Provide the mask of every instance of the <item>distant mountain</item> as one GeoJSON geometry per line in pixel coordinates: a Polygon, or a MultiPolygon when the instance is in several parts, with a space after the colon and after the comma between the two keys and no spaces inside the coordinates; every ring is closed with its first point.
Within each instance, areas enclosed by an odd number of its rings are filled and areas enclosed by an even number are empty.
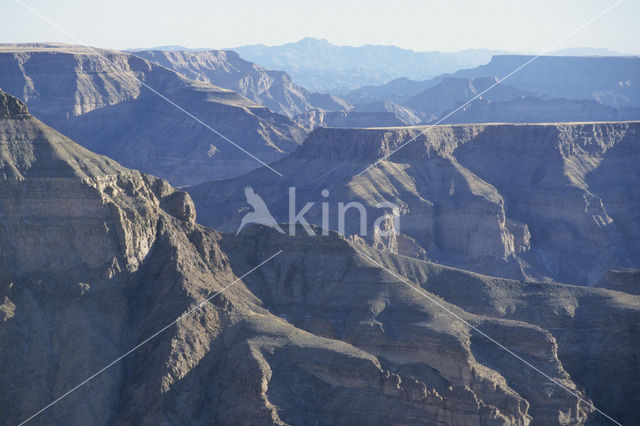
{"type": "MultiPolygon", "coordinates": [[[[640,120],[640,108],[616,108],[602,104],[594,100],[544,99],[531,96],[522,96],[511,100],[495,101],[486,98],[478,99],[449,117],[440,122],[445,123],[486,123],[490,122],[507,123],[543,123],[566,122],[605,121],[619,121],[640,120]]],[[[449,111],[445,111],[439,116],[447,116],[449,111]]]]}
{"type": "Polygon", "coordinates": [[[385,84],[377,86],[370,85],[361,87],[348,93],[342,97],[354,105],[388,101],[401,104],[408,99],[425,90],[434,86],[440,82],[444,77],[440,76],[432,79],[420,81],[413,80],[403,77],[391,81],[385,84]]]}
{"type": "Polygon", "coordinates": [[[110,156],[124,165],[168,179],[175,185],[184,185],[236,176],[258,167],[260,163],[141,85],[141,80],[264,162],[272,162],[296,148],[305,136],[305,131],[286,117],[257,104],[233,91],[202,82],[195,82],[171,70],[130,54],[100,49],[99,53],[118,65],[118,68],[84,47],[64,45],[2,45],[0,49],[0,87],[24,100],[32,111],[46,123],[95,152],[110,156]]]}
{"type": "Polygon", "coordinates": [[[445,77],[435,86],[427,89],[406,100],[403,104],[423,114],[426,122],[432,121],[440,117],[447,111],[462,104],[486,91],[480,98],[489,101],[506,101],[532,94],[506,84],[496,84],[498,79],[494,77],[462,78],[445,77]],[[488,90],[493,84],[495,86],[488,90]]]}
{"type": "Polygon", "coordinates": [[[286,72],[267,69],[241,58],[235,51],[207,50],[192,51],[171,49],[167,49],[134,51],[134,54],[178,72],[192,80],[201,81],[235,91],[252,100],[271,109],[272,111],[292,117],[296,115],[316,108],[320,108],[331,111],[340,110],[348,110],[349,106],[344,100],[328,94],[311,93],[307,90],[295,84],[286,72]]]}
{"type": "Polygon", "coordinates": [[[385,111],[393,113],[395,116],[407,125],[414,125],[420,123],[424,118],[424,114],[420,112],[390,101],[380,101],[378,102],[374,102],[359,104],[350,111],[351,113],[360,112],[365,112],[369,113],[381,111],[385,111]]]}
{"type": "Polygon", "coordinates": [[[276,46],[254,45],[231,48],[244,58],[268,68],[284,70],[289,73],[294,81],[312,91],[331,92],[339,95],[365,85],[379,85],[400,77],[406,77],[412,79],[424,79],[489,62],[491,56],[502,52],[487,50],[467,50],[453,53],[437,52],[417,52],[392,46],[366,45],[358,47],[332,45],[329,41],[312,38],[305,38],[297,42],[276,46]]]}
{"type": "MultiPolygon", "coordinates": [[[[592,99],[614,107],[640,107],[640,57],[583,57],[561,56],[543,56],[534,60],[506,79],[504,83],[525,91],[540,93],[552,98],[583,99],[592,99]]],[[[502,78],[531,60],[533,56],[517,55],[498,55],[493,57],[488,64],[469,69],[460,70],[452,74],[453,77],[495,77],[502,78]]]]}
{"type": "MultiPolygon", "coordinates": [[[[445,122],[549,122],[578,120],[583,121],[605,121],[625,119],[638,119],[637,109],[640,104],[640,57],[596,57],[545,56],[537,58],[493,88],[465,109],[465,117],[461,117],[462,110],[445,122]],[[554,117],[551,111],[555,111],[558,115],[554,117]],[[540,110],[549,107],[548,111],[540,110]]],[[[498,80],[508,75],[534,57],[519,55],[499,55],[492,58],[489,64],[469,69],[460,70],[452,74],[445,74],[429,80],[417,81],[404,78],[394,80],[381,86],[365,86],[343,96],[358,108],[359,104],[394,102],[420,112],[424,115],[424,122],[431,122],[476,96],[498,80]]]]}

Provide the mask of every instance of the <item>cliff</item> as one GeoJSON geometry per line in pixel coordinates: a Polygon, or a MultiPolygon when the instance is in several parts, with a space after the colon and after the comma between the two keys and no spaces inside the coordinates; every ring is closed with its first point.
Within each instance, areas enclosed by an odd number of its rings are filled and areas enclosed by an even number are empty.
{"type": "Polygon", "coordinates": [[[351,107],[343,100],[334,96],[310,92],[294,83],[286,72],[267,69],[243,59],[234,51],[210,50],[202,51],[158,50],[135,51],[134,54],[178,72],[192,80],[201,81],[232,90],[237,92],[259,104],[263,105],[275,112],[286,115],[290,118],[315,108],[320,108],[326,110],[347,110],[351,107]]]}
{"type": "MultiPolygon", "coordinates": [[[[338,229],[337,202],[359,201],[367,208],[368,230],[383,211],[375,206],[382,201],[395,203],[399,209],[400,232],[416,241],[432,261],[494,275],[524,279],[554,280],[584,285],[595,285],[609,268],[621,266],[638,267],[638,261],[634,256],[640,231],[636,202],[640,179],[637,169],[638,157],[639,123],[584,123],[525,125],[462,125],[377,129],[316,129],[299,149],[275,165],[286,177],[272,180],[264,170],[257,170],[241,178],[218,183],[207,183],[188,189],[196,204],[203,224],[230,231],[236,230],[245,212],[244,186],[252,186],[281,222],[288,221],[288,187],[296,187],[297,212],[307,201],[316,203],[304,217],[312,223],[322,224],[321,201],[330,203],[329,228],[338,229]],[[356,175],[412,138],[416,139],[361,176],[356,175]],[[328,197],[320,196],[323,189],[331,190],[328,197]]],[[[359,234],[359,215],[348,216],[345,233],[359,234]]],[[[365,238],[373,243],[371,233],[365,238]]]]}
{"type": "MultiPolygon", "coordinates": [[[[485,123],[490,122],[523,123],[579,122],[590,121],[627,121],[640,119],[640,108],[616,108],[591,100],[547,99],[543,99],[531,96],[526,96],[503,101],[492,101],[484,99],[478,99],[440,122],[445,123],[485,123]]],[[[444,112],[440,117],[444,117],[457,108],[451,108],[451,111],[444,112]]]]}
{"type": "Polygon", "coordinates": [[[179,186],[235,176],[256,168],[261,164],[140,84],[143,82],[265,162],[271,162],[291,151],[302,141],[305,132],[290,120],[231,91],[207,83],[191,81],[175,72],[132,55],[114,51],[100,50],[96,53],[78,46],[42,44],[38,45],[0,45],[0,87],[25,101],[31,111],[46,123],[89,149],[112,158],[127,166],[160,176],[179,186]]]}

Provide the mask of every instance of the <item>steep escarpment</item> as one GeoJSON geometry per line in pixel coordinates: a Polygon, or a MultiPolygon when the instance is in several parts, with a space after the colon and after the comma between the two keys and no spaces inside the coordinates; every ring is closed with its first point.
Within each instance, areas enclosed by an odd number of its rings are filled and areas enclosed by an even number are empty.
{"type": "MultiPolygon", "coordinates": [[[[191,198],[159,179],[127,169],[108,158],[91,153],[29,115],[21,102],[1,95],[20,108],[0,121],[0,363],[0,408],[3,424],[18,424],[120,356],[126,356],[31,420],[32,424],[68,423],[73,424],[225,424],[232,423],[287,424],[329,422],[336,424],[373,423],[429,423],[447,425],[583,424],[602,420],[590,405],[596,382],[578,366],[610,359],[614,344],[582,356],[570,339],[570,328],[560,329],[562,340],[555,337],[565,313],[557,296],[539,300],[520,282],[492,279],[379,252],[336,235],[287,237],[261,227],[251,227],[238,236],[225,235],[196,224],[191,198]],[[470,324],[481,328],[581,398],[577,398],[512,358],[474,332],[470,324]],[[428,293],[418,294],[383,268],[405,275],[428,293]],[[460,295],[475,286],[480,299],[468,298],[455,304],[445,290],[460,295]],[[480,303],[490,283],[493,290],[487,309],[480,303]],[[443,306],[465,321],[449,318],[443,306]],[[191,310],[190,314],[168,327],[174,319],[191,310]],[[545,312],[540,320],[527,312],[545,312]],[[428,300],[440,293],[439,305],[428,300]]],[[[551,292],[567,294],[566,301],[598,300],[602,317],[618,320],[611,338],[634,349],[637,299],[624,299],[616,292],[554,285],[551,292]]],[[[635,377],[621,374],[621,380],[599,383],[601,391],[626,398],[634,389],[635,377]]],[[[629,363],[619,362],[609,364],[608,374],[624,373],[629,363]]],[[[603,410],[619,408],[604,398],[593,402],[603,410]]],[[[621,407],[610,414],[624,421],[630,413],[621,407]]],[[[586,321],[589,333],[597,333],[602,324],[586,321]]]]}
{"type": "MultiPolygon", "coordinates": [[[[108,158],[92,154],[30,116],[16,115],[0,121],[3,156],[0,207],[1,289],[0,358],[5,372],[0,379],[0,405],[4,424],[19,423],[111,361],[220,290],[225,291],[138,350],[32,420],[35,425],[56,422],[83,424],[114,424],[131,421],[144,424],[223,424],[232,421],[284,424],[280,417],[296,417],[319,396],[315,394],[283,399],[291,386],[317,386],[327,392],[318,411],[307,415],[307,419],[320,419],[330,415],[342,423],[353,423],[373,400],[385,407],[407,407],[406,420],[457,416],[442,397],[431,391],[413,395],[411,384],[401,386],[402,376],[390,373],[374,356],[351,345],[313,335],[270,313],[237,277],[236,269],[219,245],[220,234],[195,224],[193,207],[187,195],[170,187],[166,182],[119,166],[108,158]],[[359,400],[359,408],[340,404],[344,399],[359,400]]],[[[475,403],[467,414],[469,422],[492,415],[475,403]]],[[[527,415],[515,407],[510,416],[521,423],[527,415]]],[[[371,409],[371,419],[384,414],[390,424],[391,416],[371,409]]]]}
{"type": "Polygon", "coordinates": [[[162,50],[149,50],[147,51],[135,51],[134,54],[178,72],[190,79],[209,83],[235,91],[259,104],[263,105],[278,113],[286,115],[291,118],[298,114],[317,108],[331,111],[338,110],[347,110],[351,107],[340,98],[326,94],[312,93],[302,87],[295,84],[286,72],[267,69],[243,59],[236,53],[232,51],[212,50],[198,51],[162,50]]]}
{"type": "Polygon", "coordinates": [[[129,54],[64,45],[3,45],[0,49],[0,86],[7,92],[22,98],[34,113],[45,122],[89,149],[111,157],[127,166],[160,176],[179,186],[238,175],[258,167],[260,163],[240,149],[142,85],[143,82],[239,146],[265,162],[275,161],[298,146],[306,133],[288,118],[272,112],[232,91],[202,82],[194,82],[173,71],[129,54]]]}
{"type": "MultiPolygon", "coordinates": [[[[271,179],[265,170],[254,171],[241,179],[200,185],[190,189],[204,224],[235,232],[246,211],[242,187],[251,185],[281,222],[289,221],[289,187],[296,187],[296,213],[308,202],[316,203],[304,216],[309,222],[339,230],[339,203],[361,202],[366,212],[366,241],[376,242],[372,230],[375,220],[390,209],[379,207],[382,202],[393,203],[399,215],[399,232],[417,243],[431,260],[488,274],[516,278],[531,278],[594,285],[609,268],[620,266],[637,267],[633,254],[636,249],[638,230],[638,215],[634,211],[640,177],[637,172],[639,131],[638,122],[626,123],[582,123],[547,125],[463,125],[383,129],[319,129],[313,132],[301,147],[276,165],[287,176],[282,180],[271,179]],[[323,222],[322,202],[329,203],[328,223],[323,222]],[[216,196],[228,201],[223,207],[216,206],[216,196]],[[373,163],[391,153],[390,157],[368,169],[373,163]],[[325,189],[330,190],[326,197],[320,193],[325,189]]],[[[353,210],[345,215],[343,233],[362,235],[360,214],[353,210]]],[[[423,253],[414,246],[408,252],[423,253]]]]}

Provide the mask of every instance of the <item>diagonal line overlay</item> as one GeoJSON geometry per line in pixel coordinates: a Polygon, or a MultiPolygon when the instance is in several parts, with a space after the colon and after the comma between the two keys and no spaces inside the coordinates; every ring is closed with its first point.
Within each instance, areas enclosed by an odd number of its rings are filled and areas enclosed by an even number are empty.
{"type": "Polygon", "coordinates": [[[96,372],[77,385],[72,388],[50,403],[26,419],[19,423],[20,426],[25,424],[69,395],[129,355],[183,319],[201,308],[212,299],[226,290],[277,256],[281,254],[284,250],[279,251],[256,266],[217,292],[202,301],[194,307],[188,310],[176,319],[159,330],[96,372]]]}
{"type": "Polygon", "coordinates": [[[362,257],[371,262],[391,275],[442,309],[447,313],[454,317],[514,357],[575,397],[579,400],[599,413],[617,425],[621,426],[623,425],[596,407],[590,402],[584,399],[578,394],[547,374],[506,347],[460,316],[444,305],[435,298],[426,293],[421,287],[415,286],[412,282],[390,270],[361,251],[357,249],[356,250],[362,257]]]}
{"type": "Polygon", "coordinates": [[[377,160],[359,173],[356,175],[359,176],[386,159],[393,154],[402,148],[427,132],[435,126],[464,108],[496,86],[500,84],[514,74],[521,70],[540,57],[544,55],[601,17],[622,3],[625,0],[618,0],[617,2],[603,10],[595,16],[576,28],[572,31],[523,64],[518,67],[505,76],[500,79],[483,91],[479,93],[472,98],[449,113],[439,119],[412,138],[395,149],[377,160]]]}

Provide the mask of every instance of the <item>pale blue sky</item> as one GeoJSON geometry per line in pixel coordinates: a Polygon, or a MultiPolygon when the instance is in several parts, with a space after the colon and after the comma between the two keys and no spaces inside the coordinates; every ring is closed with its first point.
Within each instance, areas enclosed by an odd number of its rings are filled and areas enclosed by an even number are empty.
{"type": "MultiPolygon", "coordinates": [[[[389,44],[420,51],[428,50],[455,51],[470,48],[485,48],[535,53],[544,49],[616,1],[615,0],[523,1],[494,0],[472,1],[437,1],[401,0],[397,1],[359,0],[290,1],[280,0],[257,1],[253,0],[199,1],[183,0],[116,0],[104,1],[82,0],[22,0],[86,43],[99,47],[124,48],[179,45],[190,47],[224,48],[241,45],[262,43],[272,45],[295,41],[306,36],[323,38],[340,45],[389,44]]],[[[558,47],[602,47],[625,53],[640,54],[640,0],[627,0],[558,47]]],[[[56,41],[73,43],[74,41],[27,10],[14,0],[1,0],[0,42],[56,41]]]]}

